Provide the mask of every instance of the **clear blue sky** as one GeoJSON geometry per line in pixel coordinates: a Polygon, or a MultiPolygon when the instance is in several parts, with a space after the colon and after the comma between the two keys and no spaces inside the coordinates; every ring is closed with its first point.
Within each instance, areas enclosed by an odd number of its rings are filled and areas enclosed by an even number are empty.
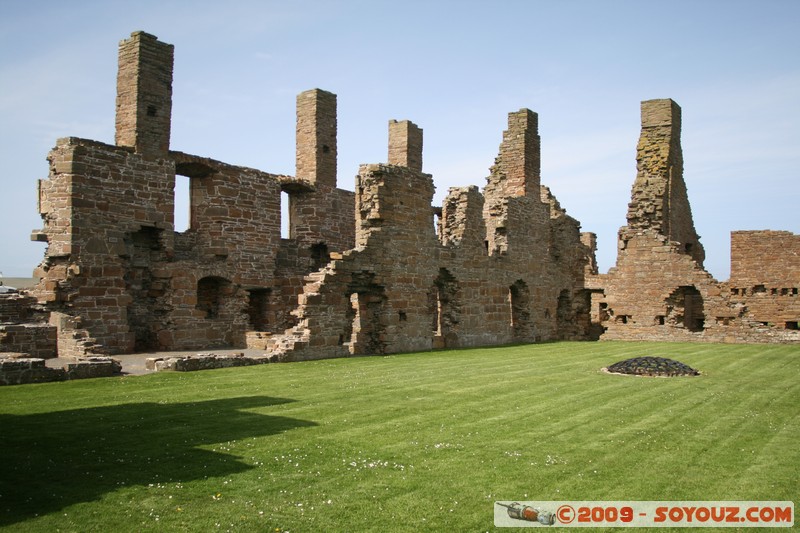
{"type": "Polygon", "coordinates": [[[113,143],[117,43],[139,29],[175,45],[172,148],[270,172],[294,174],[294,95],[315,86],[338,94],[339,142],[339,186],[352,190],[359,163],[385,162],[388,119],[410,119],[424,129],[424,170],[434,175],[437,205],[451,186],[484,185],[506,125],[507,113],[526,107],[538,113],[542,147],[542,179],[584,230],[598,233],[600,268],[605,272],[616,261],[616,232],[623,225],[633,181],[641,99],[672,98],[682,106],[685,176],[697,230],[707,251],[706,268],[721,281],[728,279],[730,231],[740,229],[780,229],[800,233],[800,0],[714,0],[626,1],[550,0],[488,1],[382,0],[78,1],[0,0],[0,270],[7,276],[29,276],[44,254],[44,244],[29,242],[29,232],[42,226],[36,207],[36,180],[48,176],[46,156],[58,137],[75,136],[113,143]]]}

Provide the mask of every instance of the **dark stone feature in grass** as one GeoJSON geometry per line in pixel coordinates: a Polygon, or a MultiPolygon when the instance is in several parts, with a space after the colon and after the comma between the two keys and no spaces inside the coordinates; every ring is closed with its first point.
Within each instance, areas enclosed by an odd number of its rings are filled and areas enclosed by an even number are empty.
{"type": "Polygon", "coordinates": [[[677,376],[694,376],[699,375],[698,371],[682,363],[668,358],[646,356],[633,358],[621,361],[607,367],[607,372],[633,375],[648,376],[670,377],[677,376]]]}

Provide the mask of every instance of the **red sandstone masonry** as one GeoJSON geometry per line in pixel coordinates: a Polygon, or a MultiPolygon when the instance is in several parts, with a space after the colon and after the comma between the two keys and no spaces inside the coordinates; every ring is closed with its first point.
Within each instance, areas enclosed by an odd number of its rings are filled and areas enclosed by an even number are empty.
{"type": "Polygon", "coordinates": [[[142,32],[133,32],[128,40],[120,41],[116,120],[116,145],[135,148],[138,153],[155,157],[164,157],[169,149],[171,121],[173,54],[174,46],[158,41],[155,36],[142,32]]]}
{"type": "Polygon", "coordinates": [[[732,237],[732,275],[729,283],[719,283],[702,267],[704,253],[694,229],[682,172],[683,164],[680,146],[680,109],[671,99],[642,102],[642,131],[637,152],[637,175],[628,212],[628,225],[621,229],[617,264],[607,275],[589,278],[589,284],[604,291],[605,298],[593,298],[591,314],[595,323],[606,329],[602,339],[731,342],[800,342],[798,327],[800,308],[797,288],[800,283],[800,271],[797,258],[798,238],[787,232],[733,232],[732,237]]]}
{"type": "Polygon", "coordinates": [[[683,160],[680,142],[681,126],[681,108],[671,99],[642,101],[641,108],[642,129],[637,150],[637,176],[633,186],[631,202],[629,206],[627,231],[619,235],[623,242],[631,234],[641,230],[652,229],[665,236],[672,241],[680,243],[683,252],[688,254],[702,266],[704,251],[695,230],[683,175],[683,160]]]}
{"type": "Polygon", "coordinates": [[[336,187],[337,157],[337,131],[336,96],[332,93],[318,89],[313,89],[302,93],[297,96],[296,153],[296,177],[314,184],[321,184],[330,187],[336,187]]]}
{"type": "Polygon", "coordinates": [[[739,342],[800,342],[798,300],[797,236],[784,232],[737,232],[732,236],[733,263],[731,283],[718,283],[702,267],[704,252],[692,223],[680,145],[680,108],[671,99],[642,102],[642,131],[637,149],[637,171],[626,226],[620,229],[618,265],[606,275],[597,275],[594,234],[586,233],[541,183],[538,115],[526,108],[511,114],[483,193],[476,187],[451,188],[442,208],[432,208],[433,178],[422,172],[422,130],[410,121],[389,122],[388,164],[362,165],[352,192],[337,188],[337,95],[316,88],[297,96],[296,176],[280,176],[169,149],[173,47],[139,31],[120,44],[116,146],[78,138],[60,138],[49,156],[50,177],[39,182],[39,209],[44,226],[31,237],[47,244],[34,295],[51,320],[41,331],[56,329],[59,355],[246,346],[272,347],[272,359],[291,360],[560,339],[602,338],[739,342]],[[190,228],[184,232],[174,231],[175,175],[190,178],[190,228]],[[281,239],[280,193],[289,194],[290,239],[281,239]],[[435,233],[433,212],[441,214],[435,233]]]}
{"type": "Polygon", "coordinates": [[[358,178],[356,200],[357,227],[356,247],[308,278],[297,309],[298,325],[271,340],[269,346],[276,360],[298,360],[372,353],[387,353],[443,347],[490,345],[539,339],[586,338],[589,328],[589,294],[582,289],[582,277],[593,260],[586,256],[592,251],[581,242],[578,223],[567,216],[547,190],[547,204],[539,196],[545,194],[538,186],[533,197],[523,195],[530,181],[538,183],[534,165],[523,166],[514,160],[515,148],[521,148],[527,161],[538,160],[538,143],[519,141],[537,139],[530,111],[514,114],[500,150],[502,163],[493,167],[491,198],[498,210],[486,212],[483,197],[475,187],[451,189],[442,209],[439,239],[434,233],[430,202],[434,191],[431,177],[405,165],[362,165],[358,178]],[[490,256],[486,246],[486,227],[502,228],[505,247],[503,255],[490,256]],[[509,186],[503,169],[518,169],[517,187],[509,186]]]}
{"type": "Polygon", "coordinates": [[[731,233],[731,277],[728,283],[731,301],[747,308],[753,319],[762,327],[770,325],[774,328],[795,330],[799,328],[800,310],[800,236],[784,231],[737,231],[731,233]]]}
{"type": "Polygon", "coordinates": [[[423,141],[423,135],[422,131],[418,126],[411,122],[406,120],[402,121],[391,120],[389,123],[389,136],[388,159],[388,164],[407,167],[420,172],[422,171],[423,141]]]}

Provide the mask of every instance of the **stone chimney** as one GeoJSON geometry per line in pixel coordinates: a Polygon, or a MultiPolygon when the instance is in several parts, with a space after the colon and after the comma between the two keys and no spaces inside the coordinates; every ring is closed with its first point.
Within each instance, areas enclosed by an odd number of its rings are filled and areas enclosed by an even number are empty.
{"type": "Polygon", "coordinates": [[[121,41],[119,47],[119,63],[117,81],[116,114],[116,128],[115,141],[118,146],[132,147],[138,153],[154,158],[165,157],[169,150],[171,119],[173,62],[174,46],[161,42],[153,35],[139,31],[132,33],[129,39],[121,41]]]}

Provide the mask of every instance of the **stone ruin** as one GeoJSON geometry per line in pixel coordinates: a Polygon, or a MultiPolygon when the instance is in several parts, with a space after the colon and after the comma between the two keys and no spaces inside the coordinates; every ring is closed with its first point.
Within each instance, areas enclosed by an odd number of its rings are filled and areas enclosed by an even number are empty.
{"type": "Polygon", "coordinates": [[[682,171],[680,108],[671,99],[642,102],[642,132],[637,152],[637,171],[626,225],[619,232],[618,262],[606,275],[597,273],[594,233],[584,233],[541,182],[538,114],[526,109],[510,113],[498,155],[482,192],[475,186],[451,188],[441,207],[432,207],[433,177],[423,172],[423,131],[411,121],[389,121],[388,162],[360,166],[353,192],[337,188],[337,96],[316,88],[297,96],[296,167],[295,176],[268,173],[170,149],[173,47],[144,32],[135,32],[119,46],[115,145],[72,137],[59,139],[48,157],[50,174],[38,184],[42,228],[31,238],[48,244],[43,260],[33,275],[41,280],[28,294],[1,297],[0,309],[15,309],[0,316],[0,352],[27,352],[38,357],[66,357],[229,347],[262,349],[272,362],[556,340],[636,339],[729,342],[800,342],[800,236],[778,231],[733,232],[731,280],[720,284],[703,267],[704,251],[694,227],[682,171]],[[190,221],[188,231],[174,231],[175,175],[190,178],[190,221]],[[289,239],[281,238],[281,193],[289,195],[289,239]]]}
{"type": "Polygon", "coordinates": [[[637,174],[627,215],[627,225],[619,229],[617,263],[607,274],[593,276],[586,285],[593,290],[592,320],[603,325],[602,339],[681,341],[702,341],[736,343],[800,343],[799,321],[800,317],[800,236],[784,231],[736,231],[731,234],[731,275],[728,282],[718,282],[703,267],[705,253],[694,227],[683,172],[683,161],[680,143],[681,109],[673,100],[644,101],[641,108],[642,126],[637,151],[637,174]]]}

